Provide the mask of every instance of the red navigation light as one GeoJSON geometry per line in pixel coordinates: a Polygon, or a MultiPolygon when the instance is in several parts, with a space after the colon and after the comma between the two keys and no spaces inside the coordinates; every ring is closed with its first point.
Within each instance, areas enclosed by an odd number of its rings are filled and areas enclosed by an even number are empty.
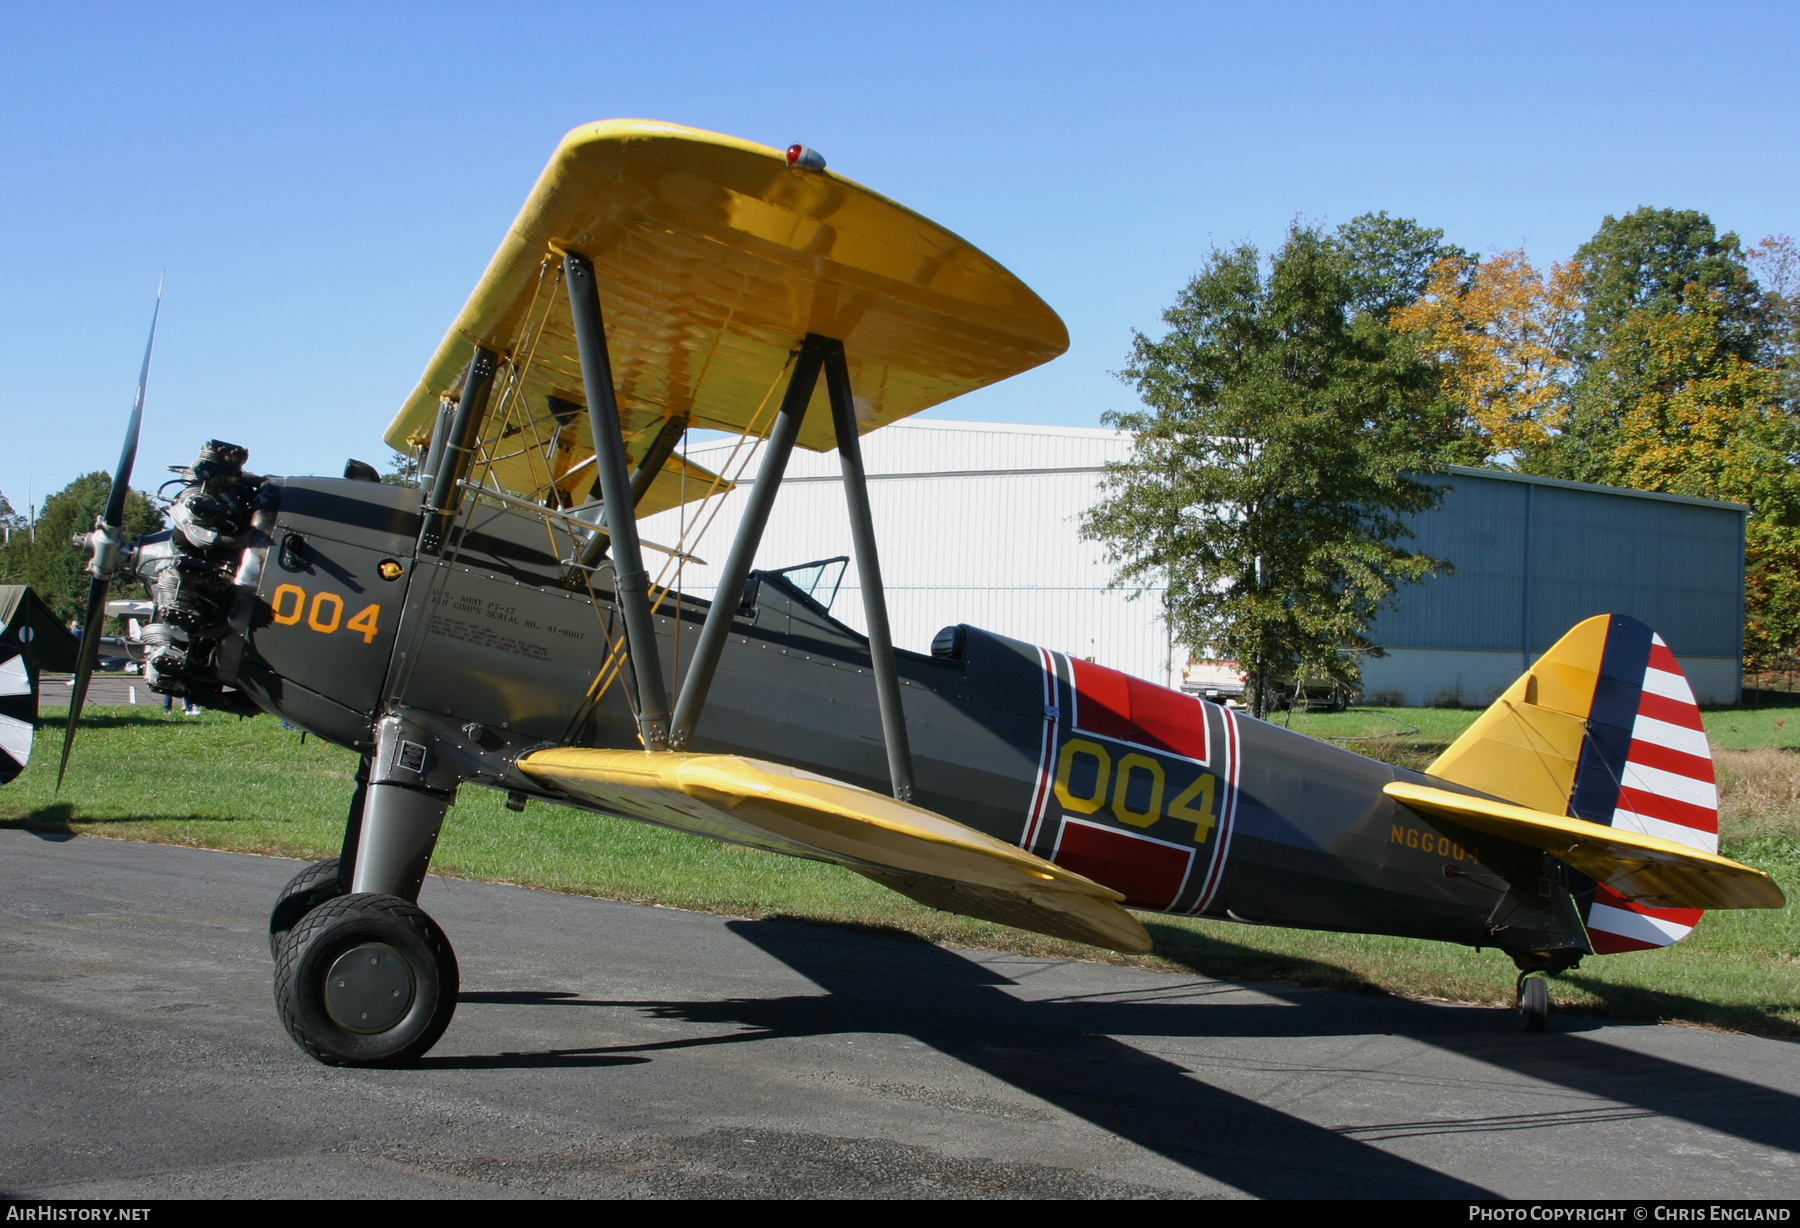
{"type": "Polygon", "coordinates": [[[824,157],[816,151],[801,144],[793,144],[785,150],[785,160],[790,167],[814,170],[822,170],[827,165],[824,157]]]}

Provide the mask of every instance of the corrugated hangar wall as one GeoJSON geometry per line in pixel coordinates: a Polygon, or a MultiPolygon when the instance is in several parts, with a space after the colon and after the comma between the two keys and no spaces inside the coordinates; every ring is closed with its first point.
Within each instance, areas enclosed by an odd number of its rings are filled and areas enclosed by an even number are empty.
{"type": "MultiPolygon", "coordinates": [[[[1418,549],[1453,562],[1456,572],[1408,589],[1375,623],[1388,656],[1365,662],[1365,695],[1407,705],[1488,703],[1567,628],[1592,613],[1625,612],[1659,629],[1681,659],[1702,702],[1734,702],[1739,689],[1743,509],[1736,506],[1455,467],[1437,480],[1450,486],[1442,507],[1413,521],[1418,549]]],[[[1170,643],[1160,617],[1160,589],[1137,597],[1107,587],[1111,574],[1100,545],[1079,539],[1078,517],[1096,500],[1105,463],[1129,456],[1129,436],[1097,429],[912,420],[871,433],[862,441],[895,643],[923,653],[940,627],[962,622],[1081,656],[1169,686],[1179,683],[1187,653],[1170,643]]],[[[754,565],[771,569],[851,553],[837,454],[795,450],[754,565]]],[[[681,587],[709,598],[738,522],[755,457],[738,490],[717,501],[717,513],[692,551],[709,562],[682,568],[681,587]]],[[[691,507],[645,519],[640,532],[649,540],[673,545],[693,527],[691,507]]],[[[834,616],[862,631],[862,597],[852,561],[831,608],[834,616]]],[[[735,472],[732,440],[691,446],[689,458],[710,469],[735,472]]]]}
{"type": "Polygon", "coordinates": [[[1574,483],[1488,470],[1453,467],[1433,481],[1448,488],[1441,508],[1413,519],[1413,547],[1454,564],[1454,571],[1405,589],[1374,623],[1373,637],[1388,653],[1364,664],[1364,696],[1412,705],[1487,703],[1575,623],[1599,613],[1625,613],[1655,628],[1676,652],[1701,703],[1734,703],[1740,697],[1744,506],[1574,483]]]}

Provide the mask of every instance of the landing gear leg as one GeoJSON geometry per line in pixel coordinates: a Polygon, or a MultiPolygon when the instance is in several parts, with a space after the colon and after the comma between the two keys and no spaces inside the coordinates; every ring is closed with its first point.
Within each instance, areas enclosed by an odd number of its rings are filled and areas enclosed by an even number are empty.
{"type": "Polygon", "coordinates": [[[1545,1028],[1549,1012],[1549,1001],[1546,982],[1542,976],[1529,973],[1520,973],[1517,984],[1516,1001],[1524,1030],[1533,1033],[1542,1032],[1545,1028]]]}
{"type": "Polygon", "coordinates": [[[1533,950],[1511,949],[1507,951],[1518,970],[1515,1001],[1525,1032],[1544,1032],[1550,1008],[1546,977],[1568,971],[1578,966],[1587,951],[1575,948],[1533,950]]]}
{"type": "Polygon", "coordinates": [[[275,996],[282,1024],[304,1051],[332,1065],[398,1065],[417,1059],[441,1037],[455,1009],[459,980],[455,954],[441,928],[415,904],[453,791],[434,787],[430,744],[413,738],[400,717],[390,717],[377,724],[377,747],[359,791],[364,803],[346,838],[341,893],[323,900],[296,920],[277,953],[275,996]]]}

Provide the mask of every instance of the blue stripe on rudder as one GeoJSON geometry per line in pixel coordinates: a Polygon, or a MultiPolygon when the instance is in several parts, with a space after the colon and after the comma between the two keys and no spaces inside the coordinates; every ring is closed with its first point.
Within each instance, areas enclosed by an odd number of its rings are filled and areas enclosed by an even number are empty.
{"type": "Polygon", "coordinates": [[[1598,681],[1588,716],[1588,727],[1570,801],[1569,814],[1609,826],[1617,804],[1623,768],[1627,761],[1651,645],[1652,630],[1633,618],[1614,615],[1609,625],[1598,681]]]}

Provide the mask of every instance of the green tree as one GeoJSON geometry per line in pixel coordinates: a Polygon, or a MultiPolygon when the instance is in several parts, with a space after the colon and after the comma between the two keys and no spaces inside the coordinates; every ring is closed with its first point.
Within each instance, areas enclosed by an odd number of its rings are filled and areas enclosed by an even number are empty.
{"type": "Polygon", "coordinates": [[[29,542],[30,525],[28,519],[16,511],[4,495],[0,493],[0,584],[23,583],[16,576],[22,574],[29,542]]]}
{"type": "MultiPolygon", "coordinates": [[[[96,516],[103,512],[111,486],[111,476],[101,471],[82,476],[46,500],[36,524],[35,542],[16,533],[12,545],[21,557],[10,582],[28,584],[64,621],[77,620],[84,614],[90,578],[86,572],[87,553],[71,541],[75,535],[91,531],[96,516]]],[[[134,537],[158,531],[165,521],[162,512],[143,494],[134,490],[127,495],[124,517],[124,534],[128,542],[134,537]]],[[[134,575],[114,578],[110,594],[119,597],[141,596],[141,587],[134,575]]]]}
{"type": "Polygon", "coordinates": [[[1800,408],[1800,249],[1788,235],[1773,235],[1765,238],[1745,255],[1763,290],[1773,326],[1767,364],[1780,372],[1783,397],[1790,409],[1800,408]]]}
{"type": "Polygon", "coordinates": [[[1458,247],[1444,243],[1443,230],[1424,227],[1414,219],[1392,218],[1384,211],[1360,215],[1338,229],[1330,241],[1345,257],[1353,310],[1386,320],[1391,313],[1414,303],[1428,292],[1436,266],[1444,260],[1467,264],[1473,257],[1458,247]]]}
{"type": "Polygon", "coordinates": [[[1734,354],[1755,362],[1768,338],[1770,322],[1762,290],[1748,269],[1740,240],[1734,233],[1718,234],[1709,216],[1697,211],[1642,207],[1619,219],[1607,214],[1595,235],[1575,251],[1584,290],[1583,322],[1576,342],[1578,362],[1594,361],[1605,349],[1608,337],[1634,311],[1680,312],[1688,309],[1687,286],[1700,286],[1717,305],[1720,335],[1734,354]]]}
{"type": "Polygon", "coordinates": [[[1192,648],[1236,658],[1248,673],[1248,705],[1260,717],[1284,680],[1299,674],[1355,683],[1360,654],[1377,651],[1367,638],[1368,622],[1399,584],[1424,578],[1443,564],[1396,544],[1410,536],[1404,517],[1437,505],[1442,490],[1408,475],[1430,471],[1458,436],[1458,412],[1438,395],[1434,373],[1414,341],[1385,327],[1345,242],[1298,223],[1267,265],[1253,245],[1215,251],[1162,318],[1170,330],[1158,340],[1138,333],[1123,378],[1140,393],[1142,410],[1105,415],[1109,425],[1136,432],[1132,459],[1109,467],[1101,500],[1083,517],[1082,534],[1105,544],[1119,584],[1166,585],[1164,612],[1174,638],[1192,648]]]}
{"type": "Polygon", "coordinates": [[[416,452],[402,452],[390,448],[390,457],[387,470],[381,474],[381,480],[384,484],[404,486],[414,486],[418,484],[421,458],[416,452]]]}
{"type": "Polygon", "coordinates": [[[1690,285],[1677,312],[1646,308],[1628,313],[1614,331],[1595,371],[1615,384],[1625,405],[1602,478],[1617,485],[1745,503],[1753,509],[1745,529],[1745,653],[1748,658],[1769,660],[1800,647],[1800,467],[1800,420],[1783,401],[1781,370],[1746,360],[1738,351],[1725,296],[1690,285]]]}
{"type": "Polygon", "coordinates": [[[1644,376],[1625,371],[1623,359],[1637,349],[1614,352],[1615,336],[1635,313],[1684,315],[1699,301],[1686,295],[1689,286],[1697,287],[1716,310],[1715,332],[1724,350],[1752,364],[1768,358],[1775,322],[1764,294],[1747,267],[1739,239],[1734,233],[1718,234],[1710,218],[1699,211],[1643,208],[1619,218],[1607,215],[1596,235],[1577,249],[1574,259],[1583,291],[1580,321],[1574,331],[1571,357],[1574,367],[1569,424],[1557,447],[1543,452],[1536,464],[1539,471],[1583,481],[1606,482],[1613,465],[1614,437],[1644,376]]]}

